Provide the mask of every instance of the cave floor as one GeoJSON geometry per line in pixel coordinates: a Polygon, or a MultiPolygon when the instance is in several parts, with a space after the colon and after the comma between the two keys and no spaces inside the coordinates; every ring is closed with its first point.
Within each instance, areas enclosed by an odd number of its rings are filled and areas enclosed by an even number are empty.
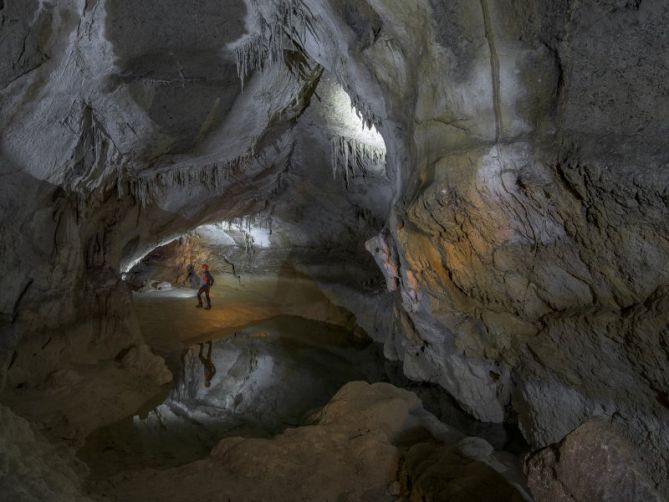
{"type": "MultiPolygon", "coordinates": [[[[317,414],[340,390],[353,382],[393,382],[391,364],[383,358],[381,347],[363,336],[349,313],[333,305],[311,282],[298,277],[248,277],[241,281],[221,275],[212,291],[212,311],[195,308],[195,291],[178,288],[134,294],[134,306],[144,338],[153,350],[164,357],[175,377],[170,387],[134,414],[91,432],[77,455],[89,466],[89,493],[117,500],[187,500],[202,487],[203,481],[180,483],[165,493],[162,488],[174,471],[197,480],[204,474],[213,491],[217,485],[228,490],[239,480],[218,478],[216,463],[210,456],[226,442],[278,441],[266,444],[274,456],[288,455],[292,435],[307,434],[312,450],[296,469],[309,469],[309,463],[332,457],[332,462],[357,465],[393,483],[376,459],[367,465],[364,453],[356,452],[358,432],[331,435],[318,425],[317,414]],[[209,341],[216,373],[206,387],[203,358],[208,359],[209,341]]],[[[445,400],[437,403],[449,426],[435,420],[438,428],[453,442],[470,433],[476,426],[445,400]]],[[[377,454],[388,449],[386,461],[397,466],[397,451],[385,439],[368,447],[377,454]]],[[[236,488],[239,500],[256,500],[247,493],[256,483],[246,480],[236,488]]],[[[417,440],[442,444],[420,427],[417,437],[402,448],[406,452],[417,440]]],[[[294,465],[293,458],[268,460],[269,465],[294,465]]],[[[384,486],[374,499],[395,500],[384,486]]],[[[351,414],[367,404],[352,404],[351,414]]],[[[263,463],[258,457],[243,462],[263,463]]],[[[273,483],[270,477],[264,480],[271,490],[273,483]]],[[[509,466],[516,463],[515,457],[509,456],[509,466]]],[[[370,430],[362,423],[362,436],[370,430]]],[[[277,474],[276,484],[286,481],[277,474]]],[[[422,393],[423,402],[432,396],[422,393]]]]}
{"type": "Polygon", "coordinates": [[[193,343],[226,337],[253,323],[281,315],[296,316],[354,328],[354,321],[350,314],[330,302],[311,280],[293,276],[245,276],[241,281],[230,275],[216,276],[216,282],[211,292],[212,310],[196,309],[196,290],[182,288],[133,294],[135,309],[145,340],[157,353],[166,354],[193,343]]]}
{"type": "Polygon", "coordinates": [[[383,357],[379,348],[358,330],[351,315],[331,303],[310,280],[294,275],[245,276],[242,281],[230,275],[219,275],[211,292],[212,310],[197,309],[196,290],[180,288],[133,293],[133,304],[144,339],[154,351],[164,357],[175,377],[172,384],[133,415],[96,430],[89,435],[79,455],[90,466],[92,479],[98,480],[128,470],[171,467],[203,458],[222,438],[237,435],[248,437],[271,437],[288,427],[304,424],[308,413],[324,405],[346,383],[354,380],[377,381],[386,380],[383,357]],[[202,363],[199,358],[199,344],[203,343],[203,357],[207,354],[208,342],[212,342],[212,358],[217,370],[209,388],[204,387],[202,363]]]}

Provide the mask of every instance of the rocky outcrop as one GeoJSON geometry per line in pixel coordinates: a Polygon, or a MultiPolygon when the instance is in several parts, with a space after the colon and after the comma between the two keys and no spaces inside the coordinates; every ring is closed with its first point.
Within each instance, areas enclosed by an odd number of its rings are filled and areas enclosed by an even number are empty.
{"type": "Polygon", "coordinates": [[[403,467],[403,487],[408,493],[408,500],[447,500],[488,501],[492,500],[520,502],[526,499],[492,468],[484,463],[463,455],[457,448],[442,447],[424,443],[412,447],[408,452],[403,467]]]}
{"type": "Polygon", "coordinates": [[[5,406],[0,405],[0,421],[2,425],[0,432],[0,493],[3,499],[24,502],[35,502],[49,500],[56,502],[74,501],[79,502],[89,502],[93,500],[87,496],[83,487],[83,477],[87,471],[86,467],[66,449],[54,447],[48,440],[34,430],[27,421],[17,416],[5,406]]]}
{"type": "MultiPolygon", "coordinates": [[[[229,438],[222,441],[212,450],[210,458],[167,471],[145,471],[121,476],[100,487],[112,500],[187,500],[210,497],[237,500],[335,500],[342,497],[348,500],[395,500],[402,490],[397,477],[403,450],[395,445],[411,441],[410,436],[455,441],[460,434],[446,428],[424,410],[415,395],[387,384],[370,384],[354,382],[343,387],[319,413],[314,425],[291,429],[272,439],[229,438]]],[[[470,482],[479,485],[494,479],[497,490],[508,495],[508,500],[523,500],[514,487],[499,473],[463,453],[448,466],[431,466],[438,469],[442,479],[447,479],[448,471],[457,476],[461,469],[468,471],[470,482]]],[[[444,486],[424,486],[421,496],[436,497],[444,486]]],[[[454,481],[450,488],[456,493],[459,485],[454,481]]],[[[494,459],[489,450],[484,457],[489,460],[494,459]]],[[[499,469],[506,473],[511,471],[500,465],[499,469]]]]}
{"type": "Polygon", "coordinates": [[[609,422],[602,420],[586,422],[571,433],[559,444],[553,445],[534,454],[526,460],[526,468],[530,489],[537,500],[567,501],[578,500],[595,500],[606,501],[629,500],[659,501],[663,499],[654,489],[651,481],[636,457],[635,449],[609,422]]]}
{"type": "Polygon", "coordinates": [[[594,415],[612,416],[627,429],[655,483],[666,493],[666,405],[658,378],[667,359],[667,321],[661,309],[667,280],[667,151],[661,136],[665,126],[656,106],[665,101],[666,68],[657,58],[669,42],[660,20],[668,18],[669,10],[662,2],[590,2],[449,2],[369,2],[376,15],[367,15],[368,24],[347,22],[348,12],[365,12],[348,3],[322,10],[345,26],[343,36],[323,30],[320,39],[354,55],[343,64],[323,54],[319,60],[325,67],[338,66],[340,76],[356,75],[355,89],[368,103],[389,146],[389,163],[402,173],[402,193],[387,224],[397,258],[394,266],[399,272],[401,294],[396,295],[396,329],[387,339],[387,353],[403,360],[407,376],[440,383],[470,412],[483,420],[502,421],[512,408],[526,437],[535,448],[554,442],[594,415]],[[639,346],[650,346],[654,355],[639,356],[639,346]],[[632,99],[639,92],[654,99],[632,99]]]}

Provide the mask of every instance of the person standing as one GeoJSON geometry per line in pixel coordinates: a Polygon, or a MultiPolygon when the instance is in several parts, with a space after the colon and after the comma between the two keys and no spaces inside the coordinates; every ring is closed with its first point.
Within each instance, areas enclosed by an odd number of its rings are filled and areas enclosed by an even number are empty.
{"type": "Polygon", "coordinates": [[[197,308],[203,308],[202,294],[204,294],[208,305],[204,306],[205,310],[211,310],[210,289],[214,283],[214,279],[212,275],[209,271],[209,268],[207,264],[202,264],[202,273],[201,278],[200,287],[197,294],[198,300],[197,308]]]}

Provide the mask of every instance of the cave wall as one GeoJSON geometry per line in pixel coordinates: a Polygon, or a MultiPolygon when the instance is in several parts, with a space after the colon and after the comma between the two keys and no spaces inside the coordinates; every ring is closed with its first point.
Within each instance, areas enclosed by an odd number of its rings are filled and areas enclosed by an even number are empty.
{"type": "MultiPolygon", "coordinates": [[[[377,125],[387,145],[387,189],[376,192],[375,213],[349,240],[361,248],[373,229],[385,220],[380,242],[391,291],[375,296],[329,285],[331,298],[350,308],[410,378],[440,383],[469,412],[483,421],[515,420],[534,449],[554,443],[592,417],[605,417],[633,443],[656,484],[666,495],[669,437],[667,400],[669,239],[667,218],[669,163],[667,150],[669,7],[662,0],[455,0],[447,2],[432,0],[297,0],[286,3],[303,13],[289,22],[300,23],[304,53],[345,87],[366,122],[377,125]]],[[[236,218],[265,211],[269,199],[293,222],[300,189],[323,189],[325,178],[284,177],[288,163],[328,162],[319,133],[307,146],[295,142],[319,124],[306,114],[321,74],[315,66],[301,79],[276,64],[246,74],[243,93],[235,65],[236,39],[256,30],[253,11],[270,18],[279,0],[204,2],[193,13],[177,2],[161,6],[161,16],[154,16],[151,3],[70,0],[58,3],[6,1],[1,5],[3,79],[0,90],[1,261],[3,382],[37,388],[57,369],[60,360],[112,363],[128,347],[141,345],[118,270],[161,242],[205,222],[236,218]]],[[[286,231],[295,238],[328,224],[312,214],[286,231]]],[[[357,227],[347,220],[339,235],[357,227]]],[[[161,382],[159,368],[148,381],[161,382]]],[[[322,208],[330,198],[315,197],[322,208]]]]}
{"type": "Polygon", "coordinates": [[[329,35],[356,57],[332,61],[370,105],[389,144],[402,145],[391,152],[391,162],[403,175],[402,193],[388,222],[388,246],[393,247],[400,283],[398,327],[387,341],[387,353],[403,360],[405,372],[413,378],[438,382],[452,393],[464,408],[483,420],[496,421],[515,415],[525,436],[535,448],[555,442],[592,416],[606,416],[634,441],[655,481],[666,491],[667,412],[666,385],[667,338],[666,289],[668,268],[667,221],[666,83],[667,69],[661,58],[669,42],[665,26],[669,10],[663,2],[561,2],[495,1],[438,3],[377,0],[363,8],[348,1],[329,4],[341,25],[329,35]],[[367,10],[367,24],[346,21],[367,10]]]}

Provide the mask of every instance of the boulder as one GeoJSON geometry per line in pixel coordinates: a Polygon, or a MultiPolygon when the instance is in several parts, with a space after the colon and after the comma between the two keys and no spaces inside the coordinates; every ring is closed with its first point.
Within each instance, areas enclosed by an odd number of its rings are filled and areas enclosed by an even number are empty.
{"type": "Polygon", "coordinates": [[[656,490],[654,485],[638,460],[635,450],[628,440],[607,420],[592,420],[580,426],[561,442],[538,451],[527,458],[525,464],[529,488],[537,501],[563,502],[584,501],[612,502],[623,501],[632,501],[659,502],[663,500],[656,490]]]}

